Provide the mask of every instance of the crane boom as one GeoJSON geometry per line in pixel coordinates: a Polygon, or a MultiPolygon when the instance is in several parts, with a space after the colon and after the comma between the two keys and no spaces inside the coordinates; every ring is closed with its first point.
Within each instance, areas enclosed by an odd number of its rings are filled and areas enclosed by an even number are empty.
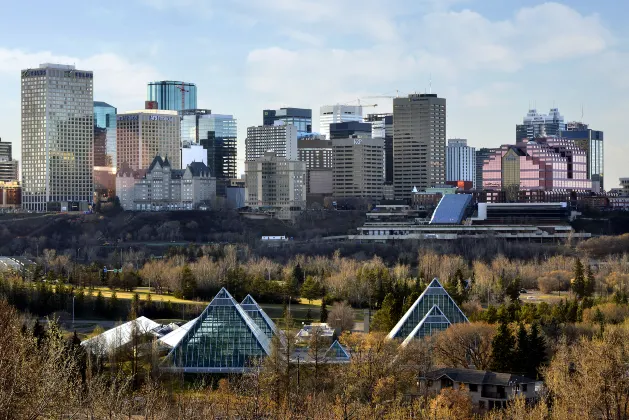
{"type": "Polygon", "coordinates": [[[180,86],[176,86],[181,92],[181,111],[183,112],[185,108],[185,93],[190,91],[186,89],[185,86],[184,82],[182,82],[180,86]]]}

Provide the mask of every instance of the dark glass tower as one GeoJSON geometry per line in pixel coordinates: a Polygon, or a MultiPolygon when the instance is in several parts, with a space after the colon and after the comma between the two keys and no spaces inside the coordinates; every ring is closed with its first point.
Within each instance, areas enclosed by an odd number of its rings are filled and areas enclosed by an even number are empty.
{"type": "Polygon", "coordinates": [[[385,171],[385,184],[393,184],[393,114],[370,114],[366,117],[365,121],[372,124],[372,137],[377,138],[384,138],[385,171]]]}
{"type": "Polygon", "coordinates": [[[159,110],[167,110],[182,111],[182,93],[184,96],[184,110],[197,109],[197,89],[194,83],[178,81],[157,81],[153,82],[149,82],[147,88],[147,100],[157,102],[159,110]]]}
{"type": "Polygon", "coordinates": [[[274,125],[276,121],[282,121],[286,124],[294,125],[297,129],[298,133],[298,138],[312,132],[312,109],[290,108],[281,108],[278,110],[263,110],[263,125],[274,125]]]}
{"type": "Polygon", "coordinates": [[[569,139],[574,140],[576,145],[587,153],[587,167],[588,179],[593,180],[593,188],[595,192],[604,191],[604,135],[603,131],[593,130],[589,128],[587,124],[576,122],[569,122],[565,131],[561,131],[560,136],[569,139]]]}

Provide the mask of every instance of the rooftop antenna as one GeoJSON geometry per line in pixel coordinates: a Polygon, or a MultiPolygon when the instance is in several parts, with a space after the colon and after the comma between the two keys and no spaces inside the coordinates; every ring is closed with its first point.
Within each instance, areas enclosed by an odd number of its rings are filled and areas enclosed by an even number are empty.
{"type": "Polygon", "coordinates": [[[429,87],[429,93],[432,94],[432,77],[430,72],[429,87]]]}

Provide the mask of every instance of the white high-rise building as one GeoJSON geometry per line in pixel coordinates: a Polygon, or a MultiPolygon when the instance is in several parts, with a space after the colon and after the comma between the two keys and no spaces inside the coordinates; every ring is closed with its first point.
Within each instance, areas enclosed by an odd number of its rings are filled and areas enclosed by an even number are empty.
{"type": "Polygon", "coordinates": [[[297,129],[293,124],[285,124],[281,121],[275,121],[276,125],[268,126],[258,126],[248,127],[245,145],[246,149],[245,157],[246,161],[252,161],[264,156],[266,152],[271,151],[276,153],[278,157],[282,157],[292,161],[298,160],[297,129]]]}
{"type": "Polygon", "coordinates": [[[93,159],[94,125],[93,90],[93,72],[74,69],[73,65],[43,64],[38,68],[21,70],[22,182],[22,205],[24,209],[35,211],[59,211],[86,210],[93,199],[93,159]]]}
{"type": "Polygon", "coordinates": [[[351,121],[363,122],[362,106],[351,106],[338,104],[336,105],[328,105],[320,107],[320,125],[319,130],[320,134],[325,135],[327,139],[330,139],[330,124],[351,121]]]}
{"type": "Polygon", "coordinates": [[[446,149],[446,181],[473,181],[473,188],[476,188],[476,152],[475,148],[467,146],[467,139],[449,139],[446,149]]]}

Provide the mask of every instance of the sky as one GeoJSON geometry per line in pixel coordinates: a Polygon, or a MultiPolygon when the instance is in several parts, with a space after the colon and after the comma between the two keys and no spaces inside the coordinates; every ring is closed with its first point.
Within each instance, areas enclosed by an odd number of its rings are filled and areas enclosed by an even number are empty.
{"type": "Polygon", "coordinates": [[[474,147],[495,147],[515,141],[515,128],[530,107],[545,113],[557,106],[568,121],[580,120],[605,133],[605,188],[617,187],[619,177],[629,176],[629,136],[626,122],[629,115],[629,27],[625,23],[629,2],[618,0],[575,0],[556,2],[517,0],[203,0],[17,1],[4,1],[0,18],[0,138],[14,144],[16,158],[20,160],[20,70],[48,62],[76,65],[77,69],[94,71],[94,99],[112,104],[121,112],[144,107],[147,81],[180,80],[197,83],[199,108],[210,108],[214,113],[233,114],[238,121],[239,167],[242,173],[246,127],[262,123],[262,109],[286,106],[312,108],[314,131],[318,129],[319,106],[339,103],[371,105],[364,112],[391,112],[391,96],[432,91],[447,99],[447,138],[465,138],[474,147]]]}

